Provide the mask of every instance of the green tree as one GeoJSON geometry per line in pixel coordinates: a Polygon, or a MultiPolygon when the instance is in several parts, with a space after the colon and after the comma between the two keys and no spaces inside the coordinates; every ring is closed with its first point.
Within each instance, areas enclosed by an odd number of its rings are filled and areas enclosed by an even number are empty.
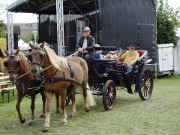
{"type": "Polygon", "coordinates": [[[175,46],[177,43],[178,37],[176,35],[176,30],[180,22],[179,11],[179,10],[174,11],[174,9],[168,5],[168,0],[158,0],[157,11],[157,42],[158,44],[169,43],[173,43],[175,46]]]}
{"type": "Polygon", "coordinates": [[[0,38],[6,38],[7,28],[6,23],[5,25],[1,19],[0,22],[0,38]]]}
{"type": "Polygon", "coordinates": [[[22,39],[24,42],[24,40],[23,36],[19,35],[18,36],[18,40],[22,39]]]}
{"type": "MultiPolygon", "coordinates": [[[[31,31],[31,33],[29,33],[28,32],[27,37],[24,41],[27,43],[31,41],[34,37],[34,35],[31,31]]],[[[38,40],[38,33],[36,36],[36,43],[38,40]]]]}

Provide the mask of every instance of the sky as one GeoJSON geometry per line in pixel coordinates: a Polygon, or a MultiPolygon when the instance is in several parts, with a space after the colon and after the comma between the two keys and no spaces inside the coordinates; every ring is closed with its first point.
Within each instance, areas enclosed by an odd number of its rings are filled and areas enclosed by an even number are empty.
{"type": "MultiPolygon", "coordinates": [[[[37,16],[36,14],[32,14],[18,13],[13,13],[13,22],[16,23],[32,23],[37,22],[37,16]]],[[[169,5],[172,7],[176,9],[176,8],[180,7],[180,0],[169,0],[169,5]]],[[[0,20],[1,20],[3,19],[6,23],[7,16],[7,12],[6,14],[5,10],[0,10],[0,20]]],[[[7,4],[9,5],[18,0],[0,0],[0,4],[7,4]]]]}

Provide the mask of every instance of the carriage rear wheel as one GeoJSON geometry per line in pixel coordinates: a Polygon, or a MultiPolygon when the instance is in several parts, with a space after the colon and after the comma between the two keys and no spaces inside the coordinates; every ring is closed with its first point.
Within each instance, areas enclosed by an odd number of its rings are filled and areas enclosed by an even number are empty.
{"type": "Polygon", "coordinates": [[[113,109],[114,105],[115,105],[116,97],[116,86],[113,80],[108,80],[105,84],[104,88],[103,89],[103,103],[104,107],[106,110],[110,110],[113,109]]]}
{"type": "Polygon", "coordinates": [[[142,100],[146,100],[150,98],[153,90],[153,77],[151,71],[149,69],[145,69],[142,75],[141,82],[141,87],[139,93],[139,95],[142,100]]]}

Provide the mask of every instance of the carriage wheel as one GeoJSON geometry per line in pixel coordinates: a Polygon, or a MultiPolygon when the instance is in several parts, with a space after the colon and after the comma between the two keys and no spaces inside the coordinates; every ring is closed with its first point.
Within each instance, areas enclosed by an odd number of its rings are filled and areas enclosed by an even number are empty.
{"type": "Polygon", "coordinates": [[[139,95],[142,100],[146,100],[150,98],[153,90],[153,77],[151,71],[149,69],[145,69],[142,76],[141,81],[141,88],[139,92],[139,95]]]}
{"type": "Polygon", "coordinates": [[[106,110],[110,110],[114,107],[116,99],[116,86],[114,82],[115,81],[109,80],[105,83],[105,85],[103,89],[103,103],[104,107],[106,110]]]}

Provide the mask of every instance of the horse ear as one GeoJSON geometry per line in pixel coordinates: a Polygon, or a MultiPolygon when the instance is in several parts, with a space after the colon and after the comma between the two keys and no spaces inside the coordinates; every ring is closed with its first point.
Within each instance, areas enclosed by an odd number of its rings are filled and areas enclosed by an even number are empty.
{"type": "Polygon", "coordinates": [[[19,51],[19,47],[15,53],[15,55],[18,55],[19,51]]]}
{"type": "Polygon", "coordinates": [[[46,42],[45,41],[39,46],[42,48],[43,48],[46,42]]]}
{"type": "Polygon", "coordinates": [[[9,53],[8,51],[4,49],[5,52],[8,57],[9,53]]]}
{"type": "Polygon", "coordinates": [[[34,48],[34,47],[30,42],[29,44],[32,49],[34,48]]]}

